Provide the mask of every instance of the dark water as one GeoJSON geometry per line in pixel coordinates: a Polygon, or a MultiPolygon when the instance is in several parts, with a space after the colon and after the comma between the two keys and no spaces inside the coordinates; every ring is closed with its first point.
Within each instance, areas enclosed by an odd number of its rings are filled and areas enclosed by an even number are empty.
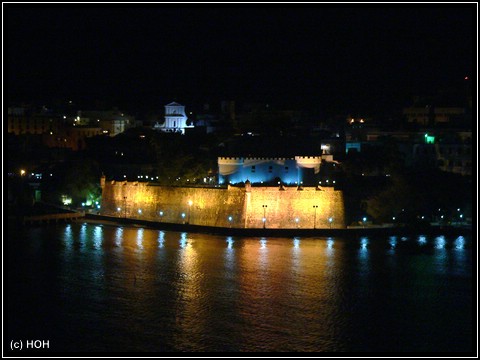
{"type": "MultiPolygon", "coordinates": [[[[472,238],[459,236],[430,236],[343,239],[339,238],[236,238],[190,233],[166,232],[141,228],[74,223],[12,231],[8,233],[7,306],[6,348],[14,340],[40,339],[49,341],[49,351],[161,352],[166,351],[199,352],[209,351],[248,352],[423,352],[473,352],[473,319],[472,238]]],[[[9,355],[27,353],[7,351],[9,355]]]]}

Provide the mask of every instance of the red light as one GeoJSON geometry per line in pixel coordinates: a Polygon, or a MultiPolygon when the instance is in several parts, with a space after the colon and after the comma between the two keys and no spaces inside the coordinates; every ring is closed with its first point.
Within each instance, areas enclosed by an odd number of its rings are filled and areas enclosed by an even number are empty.
{"type": "Polygon", "coordinates": [[[468,76],[464,76],[466,77],[463,79],[468,80],[469,79],[468,76]]]}

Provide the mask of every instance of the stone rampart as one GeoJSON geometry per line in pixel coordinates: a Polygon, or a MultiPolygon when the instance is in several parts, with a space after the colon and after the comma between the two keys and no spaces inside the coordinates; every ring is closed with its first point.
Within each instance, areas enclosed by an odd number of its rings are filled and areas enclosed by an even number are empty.
{"type": "Polygon", "coordinates": [[[343,193],[330,187],[321,188],[307,187],[299,190],[295,187],[245,187],[209,188],[160,186],[144,182],[128,182],[102,181],[102,203],[101,214],[103,215],[172,223],[186,223],[207,226],[243,228],[284,228],[345,228],[343,193]]]}

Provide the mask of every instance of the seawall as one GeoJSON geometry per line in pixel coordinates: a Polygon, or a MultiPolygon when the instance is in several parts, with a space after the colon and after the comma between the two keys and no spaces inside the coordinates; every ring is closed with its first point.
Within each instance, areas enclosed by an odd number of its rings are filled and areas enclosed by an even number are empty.
{"type": "Polygon", "coordinates": [[[172,187],[143,182],[126,182],[106,181],[102,178],[102,203],[101,214],[114,217],[167,223],[230,228],[251,229],[265,228],[276,229],[297,229],[345,228],[343,192],[330,187],[321,188],[307,187],[299,190],[295,187],[254,187],[247,184],[241,187],[229,186],[225,188],[172,187]]]}

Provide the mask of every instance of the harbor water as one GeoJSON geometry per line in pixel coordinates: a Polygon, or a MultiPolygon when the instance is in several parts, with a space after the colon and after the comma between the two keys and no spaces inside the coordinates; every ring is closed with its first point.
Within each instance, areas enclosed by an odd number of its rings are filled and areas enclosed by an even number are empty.
{"type": "Polygon", "coordinates": [[[49,342],[48,349],[6,349],[9,356],[46,352],[103,352],[107,353],[128,352],[318,352],[453,353],[473,351],[474,304],[471,236],[447,235],[382,236],[285,238],[224,236],[151,229],[129,225],[119,226],[79,222],[38,227],[18,228],[10,227],[4,245],[8,262],[6,269],[6,323],[4,337],[7,345],[16,340],[44,340],[49,342]]]}

